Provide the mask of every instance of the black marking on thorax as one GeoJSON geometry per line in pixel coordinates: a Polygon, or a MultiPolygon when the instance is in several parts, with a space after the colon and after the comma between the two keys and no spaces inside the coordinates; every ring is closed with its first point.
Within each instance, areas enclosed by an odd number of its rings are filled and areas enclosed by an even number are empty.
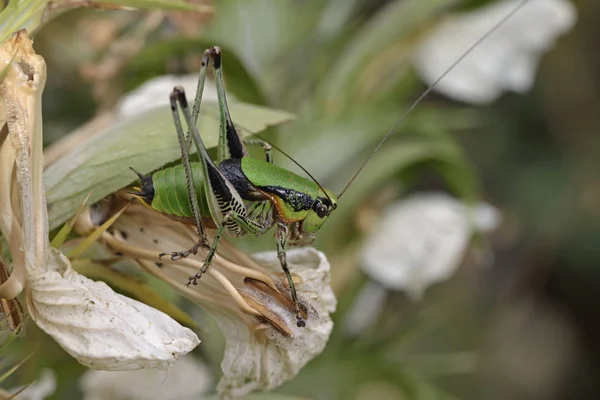
{"type": "Polygon", "coordinates": [[[241,166],[241,159],[226,159],[221,162],[219,166],[220,171],[233,186],[239,194],[242,199],[250,201],[257,201],[268,200],[265,196],[257,190],[255,186],[250,182],[243,172],[241,166]]]}
{"type": "Polygon", "coordinates": [[[316,199],[308,194],[291,189],[278,186],[262,186],[258,188],[265,192],[278,196],[296,212],[305,211],[311,209],[315,203],[316,199]]]}

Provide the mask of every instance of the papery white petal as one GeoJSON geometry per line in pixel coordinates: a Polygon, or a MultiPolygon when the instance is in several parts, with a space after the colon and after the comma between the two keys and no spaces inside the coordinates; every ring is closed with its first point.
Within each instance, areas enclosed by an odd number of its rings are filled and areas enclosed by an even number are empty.
{"type": "MultiPolygon", "coordinates": [[[[121,98],[115,109],[118,116],[123,118],[132,117],[154,108],[169,105],[169,94],[175,86],[182,86],[184,89],[189,102],[193,102],[196,92],[198,78],[198,74],[189,74],[184,76],[172,75],[165,75],[154,78],[144,83],[121,98]]],[[[203,94],[203,101],[217,102],[217,97],[216,86],[210,81],[206,81],[203,94]]]]}
{"type": "Polygon", "coordinates": [[[179,356],[187,353],[199,344],[199,339],[192,331],[182,326],[165,314],[144,304],[113,292],[104,282],[95,282],[75,272],[62,254],[52,248],[48,256],[47,263],[49,270],[29,277],[28,286],[31,294],[27,298],[30,315],[37,325],[56,340],[64,349],[82,364],[95,369],[118,370],[128,370],[151,367],[164,369],[175,363],[179,356]]]}
{"type": "Polygon", "coordinates": [[[209,391],[212,387],[212,378],[207,366],[197,360],[192,356],[188,355],[183,357],[173,366],[166,371],[162,371],[155,369],[146,369],[134,371],[108,371],[88,370],[81,378],[80,385],[84,395],[83,400],[187,400],[198,399],[200,395],[209,391]]]}
{"type": "MultiPolygon", "coordinates": [[[[27,307],[31,318],[69,353],[85,365],[106,369],[133,369],[147,367],[165,368],[175,362],[178,357],[194,348],[200,342],[195,334],[188,329],[182,327],[168,316],[143,304],[114,293],[106,284],[91,281],[73,271],[68,260],[48,243],[48,222],[43,183],[42,122],[41,98],[46,78],[46,69],[44,59],[35,53],[26,32],[22,30],[15,33],[0,46],[0,59],[8,68],[0,86],[0,94],[8,135],[0,145],[2,164],[0,199],[0,229],[7,238],[13,261],[13,278],[20,270],[26,277],[27,290],[26,295],[27,307]]],[[[7,288],[2,284],[3,296],[11,298],[16,295],[20,287],[7,288]]]]}
{"type": "MultiPolygon", "coordinates": [[[[56,387],[56,378],[55,373],[50,369],[46,368],[42,370],[40,379],[37,380],[20,392],[16,399],[21,400],[43,400],[50,397],[55,393],[56,387]]],[[[11,393],[15,393],[20,391],[21,387],[10,390],[11,393]]]]}
{"type": "MultiPolygon", "coordinates": [[[[219,384],[219,392],[225,397],[242,396],[253,390],[269,390],[294,377],[303,366],[323,350],[331,332],[333,325],[329,314],[335,309],[335,298],[330,287],[330,267],[324,255],[311,248],[289,250],[287,259],[291,272],[301,278],[302,282],[296,285],[300,301],[307,309],[306,327],[298,328],[279,261],[275,252],[257,254],[255,262],[226,242],[221,242],[219,256],[205,275],[199,281],[197,286],[185,287],[189,276],[201,268],[205,253],[203,249],[180,264],[171,266],[166,259],[158,265],[153,258],[145,261],[142,253],[138,259],[141,266],[180,290],[184,295],[213,315],[224,336],[226,343],[222,366],[224,375],[219,384]],[[271,282],[281,293],[276,293],[266,282],[271,282]]],[[[151,211],[143,205],[133,203],[113,225],[113,233],[104,235],[106,242],[126,255],[130,252],[133,257],[136,249],[148,249],[152,247],[166,251],[179,248],[188,248],[198,239],[194,229],[162,216],[152,216],[151,225],[147,216],[151,211]]]]}
{"type": "Polygon", "coordinates": [[[382,214],[380,223],[365,244],[361,259],[361,266],[367,274],[389,289],[405,291],[414,300],[420,299],[424,290],[432,284],[447,279],[452,276],[459,265],[468,245],[473,229],[484,231],[494,229],[500,221],[499,213],[489,205],[481,204],[470,210],[463,203],[443,193],[422,193],[411,196],[391,206],[382,214]]]}
{"type": "MultiPolygon", "coordinates": [[[[549,50],[557,38],[571,29],[576,20],[576,10],[569,0],[533,0],[524,6],[495,32],[483,42],[445,77],[437,86],[435,90],[458,100],[475,104],[489,103],[497,99],[504,90],[524,92],[530,89],[534,82],[535,74],[541,54],[549,50]]],[[[428,38],[423,41],[414,59],[414,63],[423,80],[430,84],[439,78],[448,67],[493,26],[516,7],[522,0],[506,0],[493,3],[471,12],[453,15],[442,22],[428,38]]]]}
{"type": "MultiPolygon", "coordinates": [[[[312,248],[308,247],[287,251],[287,260],[291,271],[302,277],[303,283],[297,286],[300,300],[313,307],[319,318],[309,318],[305,328],[296,328],[294,317],[290,324],[294,329],[293,337],[288,338],[271,329],[266,330],[266,339],[260,340],[238,318],[225,314],[217,315],[217,321],[227,343],[223,360],[221,364],[224,375],[218,386],[220,394],[226,396],[242,396],[254,390],[270,390],[295,376],[306,363],[322,352],[327,342],[333,326],[330,314],[335,310],[336,300],[330,285],[330,265],[324,254],[312,248]]],[[[253,255],[255,260],[276,273],[280,273],[280,264],[275,252],[266,252],[253,255]]]]}

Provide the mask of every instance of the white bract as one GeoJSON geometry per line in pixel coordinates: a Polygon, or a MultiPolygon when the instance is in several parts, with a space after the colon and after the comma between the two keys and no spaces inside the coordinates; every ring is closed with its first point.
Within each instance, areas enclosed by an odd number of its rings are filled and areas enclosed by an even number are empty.
{"type": "Polygon", "coordinates": [[[448,195],[441,193],[419,193],[411,196],[390,206],[382,213],[380,222],[366,242],[361,257],[361,265],[364,271],[386,288],[405,291],[411,299],[418,300],[428,286],[447,279],[453,275],[460,264],[474,231],[486,232],[495,228],[499,222],[499,212],[487,204],[479,204],[470,209],[462,202],[448,195]]]}
{"type": "Polygon", "coordinates": [[[200,343],[197,336],[190,330],[181,326],[167,315],[142,303],[116,293],[103,282],[95,282],[79,274],[72,269],[67,259],[55,249],[50,249],[49,266],[60,271],[47,271],[29,276],[28,282],[31,292],[27,302],[28,308],[36,324],[50,335],[68,352],[82,364],[91,368],[106,370],[128,370],[144,368],[159,368],[164,369],[176,362],[178,356],[187,353],[200,343]]]}
{"type": "Polygon", "coordinates": [[[31,319],[50,335],[70,354],[84,365],[100,369],[124,370],[148,367],[166,368],[176,362],[177,358],[193,349],[200,342],[195,334],[166,315],[141,303],[115,293],[104,283],[92,281],[74,271],[68,259],[50,245],[48,238],[48,221],[42,175],[43,167],[41,98],[46,78],[46,71],[44,59],[35,53],[26,32],[22,29],[3,43],[0,49],[0,63],[6,73],[0,86],[0,123],[7,128],[8,134],[4,137],[0,136],[0,231],[7,240],[13,263],[13,274],[0,288],[0,296],[9,299],[14,297],[26,286],[26,304],[31,319]]]}
{"type": "MultiPolygon", "coordinates": [[[[569,0],[531,0],[489,37],[481,43],[445,77],[438,84],[435,90],[455,99],[474,104],[486,104],[495,100],[506,90],[524,93],[529,90],[533,84],[541,55],[552,47],[556,39],[570,30],[576,22],[576,10],[569,0]]],[[[490,28],[515,8],[522,0],[505,0],[498,1],[469,12],[447,16],[422,43],[414,58],[414,63],[418,72],[426,83],[431,84],[474,43],[488,32],[490,28]]]]}

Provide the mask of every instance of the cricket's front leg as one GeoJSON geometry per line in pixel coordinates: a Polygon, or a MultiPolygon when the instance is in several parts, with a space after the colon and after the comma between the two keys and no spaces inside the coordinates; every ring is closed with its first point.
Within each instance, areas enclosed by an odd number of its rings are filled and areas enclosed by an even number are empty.
{"type": "Polygon", "coordinates": [[[297,325],[299,327],[305,327],[306,323],[300,314],[300,308],[294,283],[291,274],[287,265],[286,252],[286,245],[288,234],[288,229],[286,225],[280,222],[278,222],[275,236],[277,248],[277,254],[279,261],[288,281],[290,288],[292,300],[294,307],[294,311],[296,315],[297,325]]]}

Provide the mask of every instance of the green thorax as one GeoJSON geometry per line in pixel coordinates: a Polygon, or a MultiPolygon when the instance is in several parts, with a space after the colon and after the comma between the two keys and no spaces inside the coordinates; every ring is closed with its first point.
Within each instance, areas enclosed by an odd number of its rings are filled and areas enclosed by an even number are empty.
{"type": "Polygon", "coordinates": [[[325,198],[329,195],[335,202],[334,196],[331,192],[327,191],[327,195],[323,192],[315,182],[311,180],[300,176],[292,172],[259,159],[248,157],[244,157],[241,161],[241,167],[245,176],[251,184],[264,193],[270,196],[275,205],[280,216],[285,222],[291,222],[303,220],[308,214],[318,197],[325,198]]]}
{"type": "Polygon", "coordinates": [[[259,187],[264,187],[277,186],[308,194],[314,197],[319,193],[319,188],[317,184],[311,180],[305,178],[285,169],[260,159],[249,157],[243,157],[241,163],[242,170],[244,174],[253,185],[259,187]]]}

